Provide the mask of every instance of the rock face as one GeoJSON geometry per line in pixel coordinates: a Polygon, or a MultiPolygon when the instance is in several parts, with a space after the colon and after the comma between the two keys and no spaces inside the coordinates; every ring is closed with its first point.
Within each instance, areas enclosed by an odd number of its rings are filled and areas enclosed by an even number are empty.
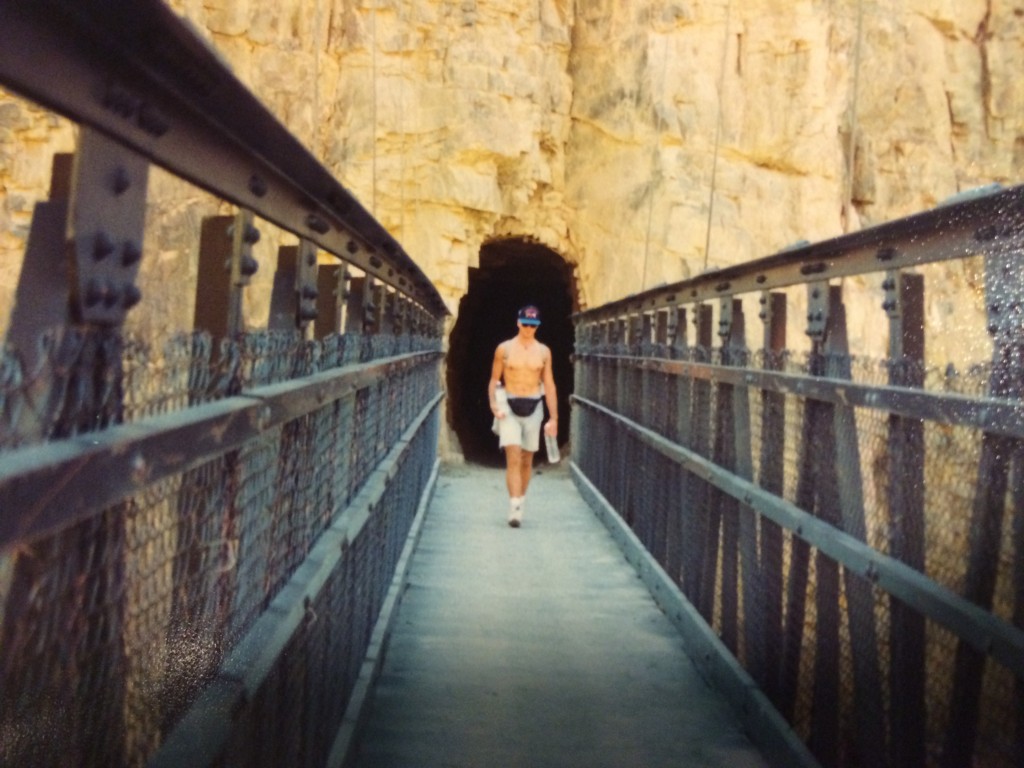
{"type": "MultiPolygon", "coordinates": [[[[885,6],[860,0],[633,1],[507,0],[276,0],[174,0],[171,4],[218,48],[240,77],[394,234],[436,283],[454,313],[483,243],[513,237],[540,242],[577,266],[579,302],[591,306],[654,285],[771,253],[800,238],[815,241],[925,209],[958,191],[992,182],[1014,183],[1024,155],[1023,8],[987,0],[898,0],[885,6]]],[[[45,197],[50,152],[73,147],[73,128],[23,102],[0,95],[0,306],[10,305],[33,201],[45,197]]],[[[153,330],[189,327],[200,219],[225,206],[156,173],[152,182],[150,228],[143,282],[148,308],[132,321],[153,330]]],[[[275,236],[262,242],[264,266],[248,307],[250,322],[259,325],[269,287],[275,236]]]]}

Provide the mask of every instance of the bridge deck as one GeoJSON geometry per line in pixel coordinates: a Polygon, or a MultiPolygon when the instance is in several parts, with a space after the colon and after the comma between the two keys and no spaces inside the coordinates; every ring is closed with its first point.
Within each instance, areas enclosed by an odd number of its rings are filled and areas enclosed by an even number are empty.
{"type": "Polygon", "coordinates": [[[501,470],[456,466],[442,472],[408,576],[409,587],[399,609],[361,743],[357,768],[412,767],[504,768],[662,766],[763,766],[767,763],[738,728],[726,704],[703,681],[686,656],[681,639],[572,484],[565,469],[541,470],[532,483],[523,528],[507,527],[503,475],[501,470]]]}

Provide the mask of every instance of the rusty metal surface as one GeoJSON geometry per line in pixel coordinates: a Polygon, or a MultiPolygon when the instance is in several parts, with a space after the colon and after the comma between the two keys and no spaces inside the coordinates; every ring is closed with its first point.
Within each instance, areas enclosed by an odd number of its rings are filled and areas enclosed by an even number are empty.
{"type": "Polygon", "coordinates": [[[619,515],[824,766],[1017,766],[1024,749],[1024,542],[1021,538],[1024,459],[1020,381],[1024,381],[1019,238],[1021,190],[1013,190],[967,208],[932,212],[887,228],[731,269],[728,281],[715,274],[578,314],[572,456],[578,469],[619,515]],[[987,325],[993,357],[955,368],[924,363],[924,294],[929,273],[905,273],[906,264],[985,252],[987,325]],[[890,357],[872,358],[849,351],[843,290],[823,277],[882,272],[883,308],[891,332],[890,357]],[[762,348],[745,349],[743,293],[761,294],[762,348]],[[811,351],[785,350],[786,317],[797,315],[811,351]],[[797,314],[787,305],[800,291],[770,292],[762,288],[806,282],[806,300],[797,314]],[[927,246],[900,261],[907,237],[927,246]],[[824,269],[800,271],[830,253],[824,269]],[[952,233],[928,229],[951,224],[952,233]],[[715,318],[720,341],[712,345],[715,318]]]}
{"type": "Polygon", "coordinates": [[[304,238],[409,295],[431,315],[448,314],[443,300],[418,266],[386,230],[241,83],[212,49],[165,4],[157,0],[6,0],[0,4],[0,83],[78,122],[104,132],[160,166],[304,238]]]}
{"type": "Polygon", "coordinates": [[[588,323],[611,319],[635,312],[650,312],[732,296],[848,276],[912,268],[920,265],[978,255],[1013,258],[1024,247],[1024,187],[1018,186],[982,197],[940,207],[909,217],[825,241],[791,249],[744,264],[713,271],[671,285],[661,286],[590,309],[577,315],[578,321],[588,323]]]}
{"type": "Polygon", "coordinates": [[[130,343],[126,381],[136,388],[125,424],[1,452],[5,540],[0,549],[0,642],[0,763],[7,765],[144,765],[183,716],[208,725],[211,707],[241,677],[247,687],[233,702],[223,739],[207,748],[208,765],[218,764],[225,754],[276,755],[287,765],[317,765],[325,758],[367,645],[368,634],[436,454],[439,388],[437,339],[337,337],[313,344],[290,334],[259,333],[226,344],[219,359],[205,336],[184,337],[162,358],[130,343]],[[329,569],[320,555],[310,559],[323,533],[343,519],[349,521],[329,569]],[[31,457],[39,458],[57,495],[45,496],[44,480],[24,498],[9,496],[19,483],[32,483],[31,457]],[[131,360],[163,373],[156,380],[138,381],[131,360]],[[137,461],[145,454],[147,467],[161,468],[148,478],[137,461]],[[299,575],[314,569],[316,584],[299,575]]]}

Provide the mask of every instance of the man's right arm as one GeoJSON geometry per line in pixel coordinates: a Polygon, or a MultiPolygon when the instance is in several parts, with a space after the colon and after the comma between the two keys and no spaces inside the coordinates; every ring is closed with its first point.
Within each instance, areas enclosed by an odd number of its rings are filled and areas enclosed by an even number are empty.
{"type": "Polygon", "coordinates": [[[503,374],[504,366],[504,362],[503,345],[498,345],[495,352],[492,364],[492,371],[488,386],[488,396],[491,412],[499,419],[504,418],[506,415],[504,411],[499,410],[496,398],[497,388],[503,374]]]}

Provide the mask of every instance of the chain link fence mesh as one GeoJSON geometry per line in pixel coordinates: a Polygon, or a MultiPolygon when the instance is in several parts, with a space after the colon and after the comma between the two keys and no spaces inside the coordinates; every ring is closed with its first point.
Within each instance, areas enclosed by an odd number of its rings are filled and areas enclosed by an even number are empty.
{"type": "MultiPolygon", "coordinates": [[[[439,393],[436,353],[262,434],[238,449],[204,460],[192,469],[148,485],[127,499],[53,535],[16,544],[0,553],[0,765],[138,766],[151,758],[224,661],[302,564],[318,537],[345,509],[409,427],[439,393]]],[[[43,335],[34,364],[11,348],[0,354],[0,451],[7,452],[191,407],[320,372],[416,352],[439,352],[437,338],[346,335],[309,343],[294,334],[261,332],[217,343],[202,334],[179,336],[158,353],[139,341],[110,334],[64,331],[43,335]]],[[[373,625],[435,459],[438,430],[436,412],[421,427],[390,473],[385,495],[305,614],[306,618],[256,696],[236,714],[237,729],[222,765],[322,765],[362,663],[373,625]]]]}
{"type": "MultiPolygon", "coordinates": [[[[884,591],[870,578],[850,570],[667,457],[617,419],[584,404],[574,410],[574,458],[581,471],[601,491],[825,766],[1017,766],[1024,751],[1024,682],[1010,670],[967,645],[954,633],[884,591]]],[[[640,349],[619,344],[586,344],[586,333],[578,335],[578,396],[617,413],[726,468],[914,569],[1007,623],[1022,627],[1024,554],[1019,493],[1022,463],[1010,463],[1009,490],[997,497],[999,524],[994,534],[992,599],[969,585],[972,558],[978,559],[971,514],[986,483],[985,436],[978,428],[895,417],[886,410],[839,405],[707,379],[668,374],[643,361],[661,357],[774,370],[798,376],[827,373],[874,387],[913,377],[927,390],[982,398],[992,395],[992,365],[975,365],[963,371],[845,355],[775,354],[704,348],[677,351],[653,345],[640,349]]],[[[1007,461],[1020,456],[1020,448],[1009,439],[1000,449],[1007,461]]]]}

